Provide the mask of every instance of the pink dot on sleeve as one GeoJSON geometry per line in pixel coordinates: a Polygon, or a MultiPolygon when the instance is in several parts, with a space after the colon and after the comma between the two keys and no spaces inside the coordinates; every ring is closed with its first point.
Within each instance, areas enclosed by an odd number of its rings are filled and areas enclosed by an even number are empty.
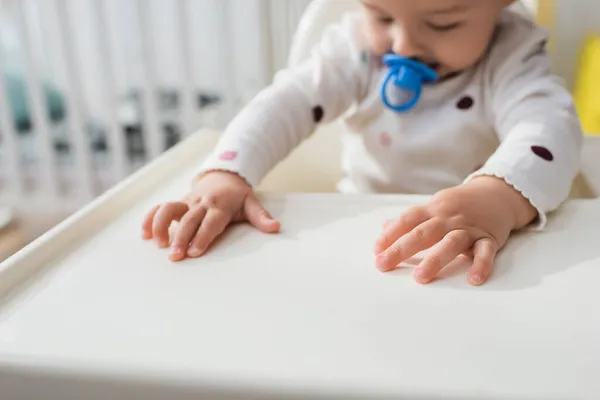
{"type": "Polygon", "coordinates": [[[386,132],[381,132],[379,138],[381,146],[386,148],[391,146],[392,144],[392,139],[390,135],[386,132]]]}
{"type": "Polygon", "coordinates": [[[238,153],[234,151],[225,151],[219,155],[219,159],[223,161],[231,161],[235,160],[238,156],[238,153]]]}

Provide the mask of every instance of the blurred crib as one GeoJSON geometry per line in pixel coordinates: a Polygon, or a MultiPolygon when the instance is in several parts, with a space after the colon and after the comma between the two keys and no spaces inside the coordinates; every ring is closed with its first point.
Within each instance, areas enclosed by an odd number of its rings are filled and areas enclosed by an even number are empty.
{"type": "Polygon", "coordinates": [[[79,207],[163,152],[188,134],[202,127],[221,127],[246,102],[271,80],[273,72],[286,64],[289,44],[297,23],[309,0],[0,0],[0,204],[23,209],[69,212],[79,207]]]}

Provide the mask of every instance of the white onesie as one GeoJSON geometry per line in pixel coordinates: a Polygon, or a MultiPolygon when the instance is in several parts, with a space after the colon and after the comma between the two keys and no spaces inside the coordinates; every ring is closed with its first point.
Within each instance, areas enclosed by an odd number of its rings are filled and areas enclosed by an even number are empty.
{"type": "Polygon", "coordinates": [[[419,103],[408,112],[399,113],[387,108],[380,98],[381,83],[387,72],[380,59],[369,53],[360,15],[347,15],[340,24],[328,30],[308,61],[300,67],[279,72],[273,85],[262,91],[228,126],[214,153],[206,160],[200,171],[223,170],[237,173],[254,186],[320,125],[342,118],[347,128],[343,144],[343,178],[338,189],[345,193],[381,193],[432,194],[442,189],[458,185],[480,175],[492,175],[502,178],[522,193],[538,211],[540,227],[546,223],[546,213],[557,208],[568,196],[572,182],[579,169],[582,132],[570,95],[550,70],[549,56],[546,51],[547,33],[526,18],[506,9],[501,17],[496,33],[487,53],[477,65],[454,76],[425,86],[419,103]]]}

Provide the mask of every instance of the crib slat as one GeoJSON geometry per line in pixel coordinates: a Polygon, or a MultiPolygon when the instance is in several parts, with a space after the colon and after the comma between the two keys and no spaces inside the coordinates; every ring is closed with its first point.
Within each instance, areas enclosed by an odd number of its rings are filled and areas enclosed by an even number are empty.
{"type": "Polygon", "coordinates": [[[290,6],[287,1],[271,0],[271,32],[278,32],[272,38],[272,43],[273,61],[275,70],[278,70],[286,66],[287,54],[287,44],[289,40],[288,35],[288,19],[289,13],[288,11],[290,6]]]}
{"type": "Polygon", "coordinates": [[[259,59],[261,75],[260,82],[261,86],[266,86],[271,82],[274,74],[274,63],[271,40],[274,35],[274,30],[273,32],[271,22],[270,0],[259,0],[259,24],[260,28],[259,59]]]}
{"type": "Polygon", "coordinates": [[[221,86],[224,93],[224,102],[220,109],[220,125],[226,124],[235,114],[237,97],[235,69],[232,65],[235,61],[232,50],[233,46],[233,33],[231,27],[230,8],[232,5],[230,0],[214,0],[216,4],[217,16],[219,23],[218,37],[219,47],[219,63],[222,67],[221,82],[221,86]]]}
{"type": "Polygon", "coordinates": [[[89,137],[82,114],[82,106],[84,102],[82,91],[82,81],[74,52],[76,44],[73,39],[77,33],[68,9],[69,5],[67,0],[61,0],[56,4],[58,19],[59,35],[66,76],[65,87],[65,95],[68,116],[69,136],[72,146],[72,152],[75,163],[75,170],[78,176],[78,190],[83,196],[83,200],[90,200],[94,197],[95,191],[94,176],[89,137]]]}
{"type": "Polygon", "coordinates": [[[179,0],[178,5],[177,22],[179,26],[178,39],[180,46],[180,50],[182,69],[180,88],[182,118],[184,135],[188,135],[198,128],[195,116],[195,106],[196,102],[195,93],[194,67],[191,55],[194,51],[191,47],[191,38],[192,32],[190,28],[190,23],[191,7],[190,0],[179,0]]]}
{"type": "Polygon", "coordinates": [[[17,144],[17,133],[14,127],[13,120],[13,109],[9,101],[8,93],[5,80],[6,75],[4,65],[0,64],[0,140],[1,140],[3,167],[5,178],[8,184],[7,191],[10,197],[19,198],[23,193],[23,185],[22,178],[19,166],[19,150],[17,144]]]}
{"type": "Polygon", "coordinates": [[[137,0],[137,8],[140,19],[140,38],[142,50],[142,75],[141,77],[143,89],[142,91],[144,123],[143,131],[146,145],[146,149],[152,159],[160,155],[164,149],[164,139],[162,130],[159,125],[158,92],[155,54],[152,24],[151,5],[151,1],[147,0],[137,0]]]}
{"type": "MultiPolygon", "coordinates": [[[[3,192],[8,195],[8,197],[17,199],[21,197],[23,193],[23,186],[22,177],[19,166],[19,152],[17,138],[17,133],[13,121],[13,108],[10,99],[5,79],[7,75],[6,65],[0,55],[0,140],[1,140],[3,167],[5,178],[8,184],[3,192]]],[[[5,20],[1,14],[3,9],[2,1],[0,0],[0,21],[5,20]]]]}
{"type": "Polygon", "coordinates": [[[47,115],[44,92],[41,77],[40,66],[36,59],[31,35],[29,30],[25,8],[27,0],[12,0],[12,5],[16,12],[18,33],[23,43],[23,51],[26,88],[33,128],[38,140],[37,142],[39,151],[38,155],[40,163],[37,167],[39,174],[38,189],[44,191],[50,201],[58,199],[60,192],[60,184],[53,144],[51,128],[47,115]]]}
{"type": "Polygon", "coordinates": [[[124,133],[119,123],[118,112],[118,95],[116,83],[115,61],[109,43],[109,36],[108,11],[106,0],[95,0],[91,4],[95,18],[95,25],[99,48],[101,64],[103,86],[104,90],[103,95],[105,114],[107,121],[107,134],[108,146],[110,150],[112,159],[112,174],[118,182],[123,179],[128,175],[130,167],[127,160],[126,143],[124,133]]]}

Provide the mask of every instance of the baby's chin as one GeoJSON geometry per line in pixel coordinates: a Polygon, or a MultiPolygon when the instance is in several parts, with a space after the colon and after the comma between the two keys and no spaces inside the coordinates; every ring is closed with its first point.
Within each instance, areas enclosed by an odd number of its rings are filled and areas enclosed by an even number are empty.
{"type": "Polygon", "coordinates": [[[453,67],[442,65],[435,69],[435,70],[439,77],[438,82],[447,80],[451,79],[460,75],[464,72],[472,68],[472,65],[466,65],[458,67],[455,66],[453,67]]]}
{"type": "Polygon", "coordinates": [[[464,70],[459,68],[454,68],[435,62],[424,62],[420,61],[428,67],[433,70],[437,73],[439,78],[438,82],[453,78],[461,73],[464,70]]]}
{"type": "Polygon", "coordinates": [[[445,80],[450,78],[456,76],[462,72],[462,70],[445,66],[437,66],[439,67],[434,69],[438,75],[439,76],[439,80],[445,80]]]}
{"type": "Polygon", "coordinates": [[[459,74],[464,69],[452,67],[436,62],[421,62],[434,71],[438,74],[440,80],[448,79],[449,77],[453,77],[459,74]]]}

